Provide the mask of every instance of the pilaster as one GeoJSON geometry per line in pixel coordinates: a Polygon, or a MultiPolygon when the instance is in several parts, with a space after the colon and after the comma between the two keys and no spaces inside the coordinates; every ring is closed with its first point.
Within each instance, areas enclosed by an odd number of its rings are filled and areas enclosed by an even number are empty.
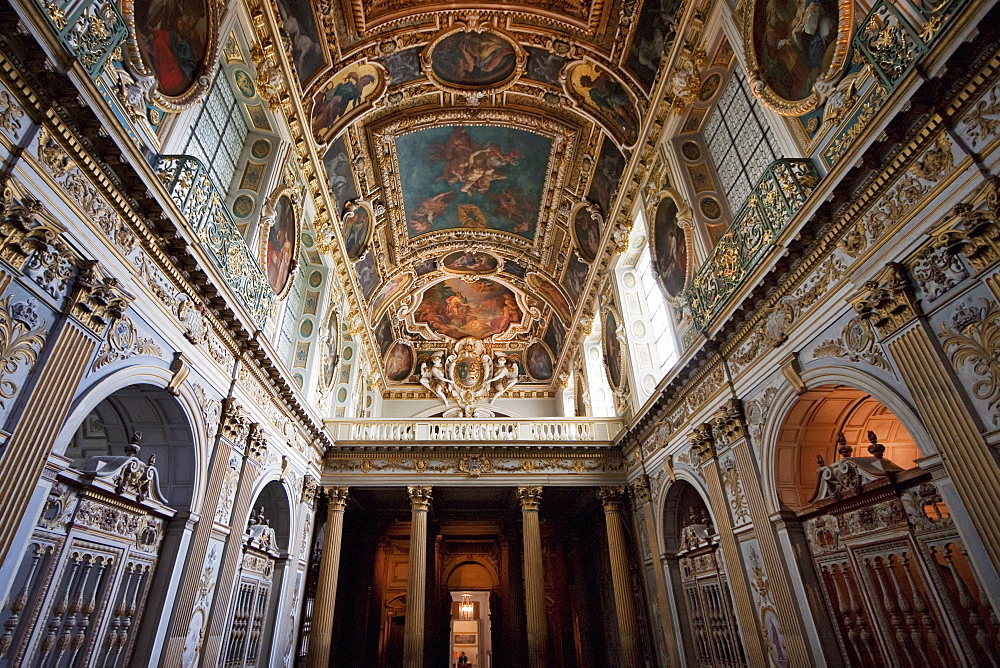
{"type": "Polygon", "coordinates": [[[258,423],[251,423],[246,441],[246,452],[239,478],[230,524],[230,532],[226,537],[222,560],[216,584],[216,592],[213,601],[202,653],[202,665],[214,665],[218,663],[224,633],[230,622],[229,615],[230,601],[243,555],[243,540],[253,501],[251,497],[252,488],[264,465],[267,452],[267,440],[263,427],[258,423]]]}
{"type": "Polygon", "coordinates": [[[731,519],[716,457],[715,444],[709,423],[695,428],[689,436],[692,450],[698,458],[706,485],[715,525],[726,566],[726,573],[728,578],[747,662],[751,666],[768,666],[766,647],[758,627],[755,610],[741,556],[731,519]]]}
{"type": "Polygon", "coordinates": [[[968,407],[967,398],[954,379],[953,372],[922,314],[909,279],[901,265],[892,262],[874,279],[867,282],[851,301],[862,317],[869,320],[896,364],[903,381],[910,391],[918,413],[935,444],[955,487],[995,569],[1000,570],[1000,515],[995,510],[1000,507],[1000,469],[968,407]]]}
{"type": "MultiPolygon", "coordinates": [[[[48,345],[43,351],[26,387],[22,390],[25,401],[19,415],[12,416],[8,427],[12,433],[0,458],[0,504],[5,516],[12,518],[23,517],[57,435],[64,425],[76,391],[94,352],[110,323],[122,316],[132,297],[119,289],[116,280],[105,275],[96,262],[89,262],[75,279],[73,289],[65,307],[66,314],[54,328],[48,345]]],[[[18,521],[0,523],[0,562],[6,560],[18,527],[18,521]]]]}

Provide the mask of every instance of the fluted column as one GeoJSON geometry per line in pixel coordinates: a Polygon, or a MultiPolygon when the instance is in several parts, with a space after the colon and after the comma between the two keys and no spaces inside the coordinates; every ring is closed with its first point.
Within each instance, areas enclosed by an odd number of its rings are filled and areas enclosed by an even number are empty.
{"type": "Polygon", "coordinates": [[[529,664],[530,668],[544,668],[547,664],[547,625],[539,517],[539,506],[542,488],[538,486],[532,487],[518,487],[517,493],[522,507],[525,594],[529,664]]]}
{"type": "Polygon", "coordinates": [[[626,668],[640,668],[643,664],[641,644],[638,632],[638,625],[634,598],[630,581],[623,512],[624,487],[600,487],[598,494],[604,509],[609,545],[612,581],[619,633],[621,654],[621,667],[626,668]]]}
{"type": "Polygon", "coordinates": [[[427,516],[431,498],[431,486],[408,486],[408,492],[411,503],[411,531],[409,549],[409,565],[407,589],[404,646],[404,664],[406,668],[423,668],[426,589],[427,547],[427,516]]]}
{"type": "Polygon", "coordinates": [[[337,588],[343,527],[343,521],[348,493],[348,487],[331,487],[326,490],[327,502],[327,519],[315,601],[315,608],[312,618],[312,629],[310,635],[308,665],[312,668],[325,668],[329,664],[337,588]]]}

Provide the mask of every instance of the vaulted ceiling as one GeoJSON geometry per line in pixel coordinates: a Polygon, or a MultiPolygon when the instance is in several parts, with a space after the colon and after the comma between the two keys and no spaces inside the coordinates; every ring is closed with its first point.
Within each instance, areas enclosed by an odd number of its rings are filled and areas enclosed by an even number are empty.
{"type": "Polygon", "coordinates": [[[316,152],[323,162],[339,252],[352,269],[347,275],[386,389],[405,393],[421,389],[416,376],[420,362],[464,337],[482,339],[494,353],[503,352],[519,362],[523,383],[545,389],[557,381],[568,345],[592,308],[612,249],[606,217],[614,206],[621,176],[635,147],[664,51],[671,45],[678,0],[611,0],[517,0],[510,2],[442,3],[431,0],[330,0],[313,9],[307,0],[277,0],[282,33],[299,82],[316,152]]]}

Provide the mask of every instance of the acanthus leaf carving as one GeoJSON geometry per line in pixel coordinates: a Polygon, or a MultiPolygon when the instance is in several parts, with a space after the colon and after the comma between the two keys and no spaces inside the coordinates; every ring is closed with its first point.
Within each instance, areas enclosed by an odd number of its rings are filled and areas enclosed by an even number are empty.
{"type": "Polygon", "coordinates": [[[1000,303],[990,300],[982,299],[983,306],[979,308],[964,303],[959,305],[950,322],[941,324],[942,345],[956,371],[969,363],[973,372],[979,379],[972,386],[972,393],[976,398],[989,402],[989,408],[993,415],[993,424],[1000,424],[1000,413],[997,409],[1000,404],[1000,303]]]}
{"type": "Polygon", "coordinates": [[[107,331],[107,335],[90,370],[95,371],[109,364],[136,356],[147,356],[160,357],[164,354],[158,345],[150,338],[140,336],[132,320],[127,317],[120,317],[107,331]]]}
{"type": "Polygon", "coordinates": [[[0,408],[5,406],[4,400],[13,398],[18,390],[18,385],[10,378],[22,364],[32,365],[43,347],[46,335],[45,322],[35,328],[38,320],[37,305],[31,299],[11,305],[12,294],[0,300],[0,408]]]}
{"type": "Polygon", "coordinates": [[[902,265],[894,262],[888,264],[878,276],[864,284],[861,291],[851,299],[852,304],[862,317],[869,321],[882,341],[922,314],[915,296],[913,287],[902,265]]]}

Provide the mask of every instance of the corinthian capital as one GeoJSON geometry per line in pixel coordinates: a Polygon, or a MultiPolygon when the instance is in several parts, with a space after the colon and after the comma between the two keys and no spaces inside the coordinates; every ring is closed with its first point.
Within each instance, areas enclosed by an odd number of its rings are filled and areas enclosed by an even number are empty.
{"type": "Polygon", "coordinates": [[[416,486],[410,485],[407,489],[411,504],[411,510],[418,511],[428,511],[432,498],[432,488],[429,486],[416,486]]]}
{"type": "Polygon", "coordinates": [[[108,326],[123,316],[134,297],[119,287],[117,278],[105,275],[97,261],[85,261],[82,266],[74,282],[73,288],[68,304],[69,313],[94,334],[99,337],[103,336],[108,326]]]}
{"type": "Polygon", "coordinates": [[[915,319],[921,312],[912,284],[902,264],[893,262],[888,264],[879,275],[865,283],[862,288],[850,301],[862,317],[868,320],[876,331],[880,339],[885,339],[915,319]]]}
{"type": "Polygon", "coordinates": [[[522,510],[532,510],[537,511],[540,505],[542,490],[541,486],[521,486],[517,488],[517,495],[521,504],[522,510]]]}

